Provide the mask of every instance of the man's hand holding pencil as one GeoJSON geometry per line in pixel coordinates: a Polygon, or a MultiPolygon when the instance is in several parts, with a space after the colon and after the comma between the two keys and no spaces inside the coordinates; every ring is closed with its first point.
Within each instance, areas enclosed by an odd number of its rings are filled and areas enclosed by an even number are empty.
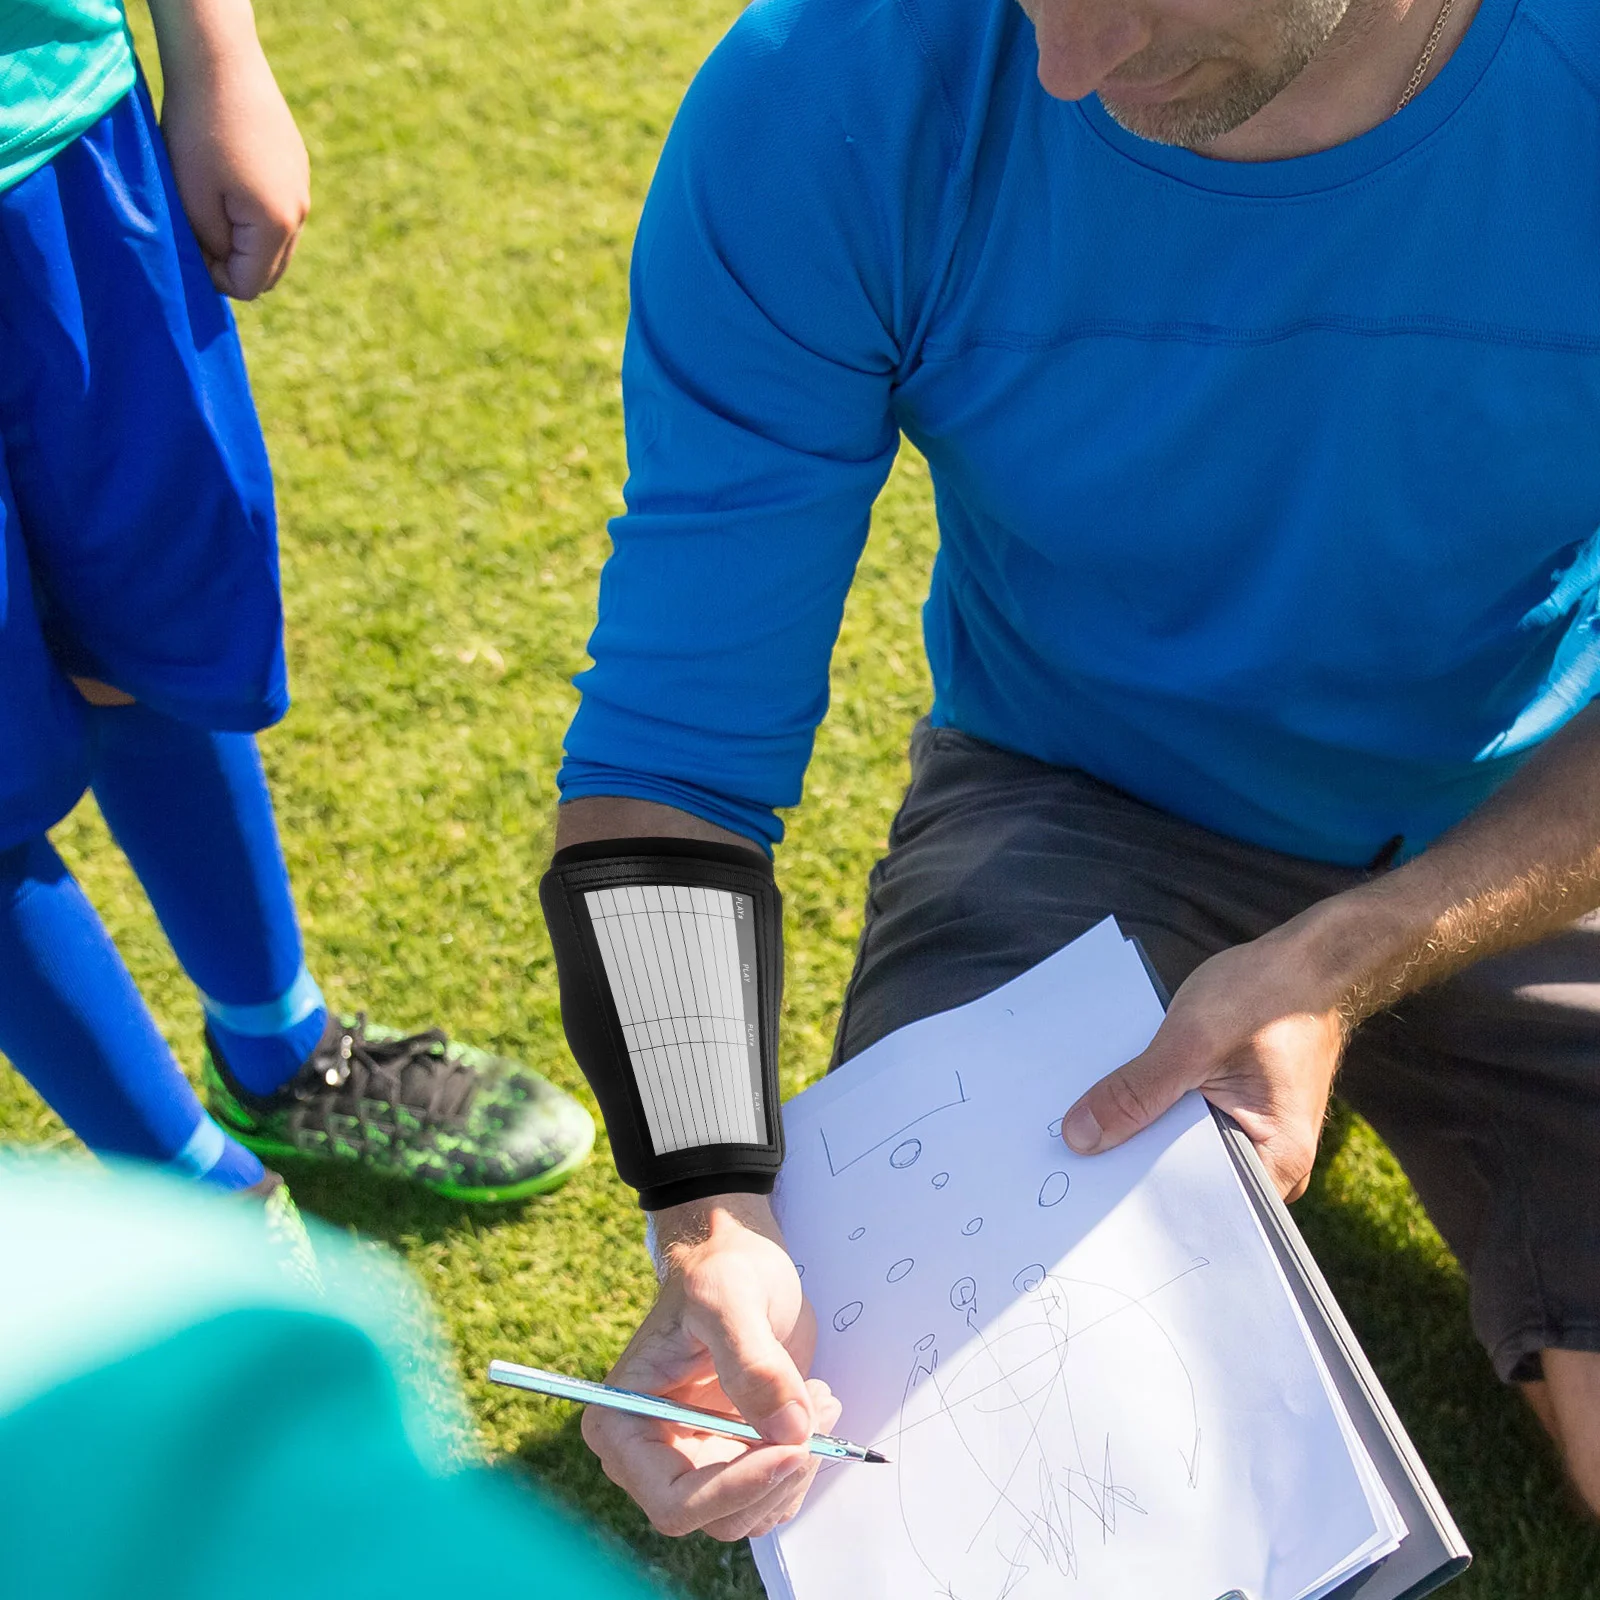
{"type": "Polygon", "coordinates": [[[816,1341],[815,1317],[764,1197],[735,1193],[654,1213],[663,1280],[659,1297],[607,1379],[616,1386],[667,1396],[706,1410],[737,1411],[771,1442],[759,1447],[593,1406],[584,1412],[582,1432],[610,1478],[638,1502],[658,1531],[675,1536],[698,1530],[727,1542],[764,1534],[797,1512],[820,1462],[805,1443],[813,1433],[832,1432],[842,1407],[822,1381],[806,1378],[816,1341]]]}

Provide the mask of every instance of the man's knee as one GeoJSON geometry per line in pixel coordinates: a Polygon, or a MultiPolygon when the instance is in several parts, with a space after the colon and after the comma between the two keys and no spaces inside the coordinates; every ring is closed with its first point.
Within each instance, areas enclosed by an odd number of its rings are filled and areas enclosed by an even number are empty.
{"type": "Polygon", "coordinates": [[[1548,1349],[1542,1353],[1543,1381],[1524,1385],[1526,1396],[1560,1449],[1571,1481],[1592,1514],[1600,1519],[1600,1352],[1548,1349]]]}

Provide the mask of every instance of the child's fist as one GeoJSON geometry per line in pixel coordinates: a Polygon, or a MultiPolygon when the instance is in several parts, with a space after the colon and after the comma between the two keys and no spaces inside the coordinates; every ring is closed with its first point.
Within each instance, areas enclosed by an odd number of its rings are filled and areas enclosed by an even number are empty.
{"type": "Polygon", "coordinates": [[[239,299],[249,299],[273,287],[286,269],[310,208],[309,162],[305,146],[262,52],[256,47],[229,53],[200,70],[167,79],[161,122],[181,200],[218,290],[239,299]]]}

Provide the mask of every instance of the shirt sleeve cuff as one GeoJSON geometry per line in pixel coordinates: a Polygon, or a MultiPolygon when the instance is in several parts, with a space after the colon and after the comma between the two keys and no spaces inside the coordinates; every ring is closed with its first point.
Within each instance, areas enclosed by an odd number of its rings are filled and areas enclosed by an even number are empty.
{"type": "Polygon", "coordinates": [[[772,808],[736,797],[720,794],[679,780],[568,757],[557,777],[563,803],[585,797],[610,796],[646,800],[674,807],[750,839],[769,855],[785,833],[783,824],[772,808]]]}

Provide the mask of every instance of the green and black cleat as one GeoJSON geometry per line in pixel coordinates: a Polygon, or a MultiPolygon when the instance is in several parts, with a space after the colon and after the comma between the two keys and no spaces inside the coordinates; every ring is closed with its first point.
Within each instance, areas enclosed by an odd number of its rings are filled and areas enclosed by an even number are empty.
{"type": "Polygon", "coordinates": [[[447,1198],[475,1202],[508,1202],[556,1189],[588,1156],[594,1140],[594,1122],[577,1101],[522,1064],[450,1041],[440,1029],[409,1035],[367,1024],[363,1013],[353,1020],[332,1018],[321,1042],[293,1079],[269,1095],[254,1094],[235,1079],[208,1028],[202,1076],[210,1109],[225,1131],[267,1161],[293,1156],[327,1162],[349,1161],[375,1173],[407,1179],[447,1198]]]}

